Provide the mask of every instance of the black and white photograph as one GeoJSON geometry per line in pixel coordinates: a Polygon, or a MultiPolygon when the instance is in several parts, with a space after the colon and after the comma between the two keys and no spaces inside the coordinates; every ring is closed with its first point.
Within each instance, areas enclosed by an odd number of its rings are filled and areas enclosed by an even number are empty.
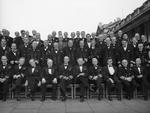
{"type": "Polygon", "coordinates": [[[0,0],[0,113],[150,113],[150,0],[0,0]]]}

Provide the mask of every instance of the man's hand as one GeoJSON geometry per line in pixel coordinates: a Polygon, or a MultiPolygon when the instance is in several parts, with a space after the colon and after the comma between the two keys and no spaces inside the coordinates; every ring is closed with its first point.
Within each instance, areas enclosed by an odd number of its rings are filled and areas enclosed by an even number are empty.
{"type": "Polygon", "coordinates": [[[127,77],[126,80],[130,82],[132,81],[132,77],[127,77]]]}
{"type": "Polygon", "coordinates": [[[18,62],[20,61],[15,61],[16,64],[20,63],[18,62]]]}
{"type": "Polygon", "coordinates": [[[137,78],[142,78],[143,77],[142,73],[141,75],[137,76],[137,78]]]}
{"type": "Polygon", "coordinates": [[[55,84],[57,84],[57,78],[54,78],[52,82],[55,84]]]}
{"type": "Polygon", "coordinates": [[[4,78],[0,78],[0,82],[2,83],[7,79],[4,78]]]}
{"type": "Polygon", "coordinates": [[[98,79],[98,76],[94,76],[93,79],[96,80],[98,79]]]}
{"type": "Polygon", "coordinates": [[[14,61],[10,61],[11,64],[14,64],[14,61]]]}
{"type": "Polygon", "coordinates": [[[26,80],[24,86],[28,86],[28,80],[26,80]]]}
{"type": "Polygon", "coordinates": [[[63,78],[63,75],[60,75],[59,77],[60,79],[63,78]]]}
{"type": "Polygon", "coordinates": [[[71,79],[73,79],[73,76],[71,75],[68,77],[71,79]]]}
{"type": "Polygon", "coordinates": [[[46,82],[45,78],[42,78],[42,84],[45,84],[46,82]]]}
{"type": "Polygon", "coordinates": [[[102,77],[102,74],[97,75],[100,77],[102,77]]]}
{"type": "Polygon", "coordinates": [[[39,83],[37,85],[38,87],[41,86],[41,81],[39,81],[39,83]]]}
{"type": "Polygon", "coordinates": [[[125,80],[125,77],[123,76],[119,77],[123,80],[125,80]]]}

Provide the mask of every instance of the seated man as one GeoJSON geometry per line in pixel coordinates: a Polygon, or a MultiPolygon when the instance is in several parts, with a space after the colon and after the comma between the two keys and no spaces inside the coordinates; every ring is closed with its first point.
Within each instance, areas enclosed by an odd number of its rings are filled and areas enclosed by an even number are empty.
{"type": "Polygon", "coordinates": [[[67,99],[66,96],[66,88],[71,82],[72,84],[73,76],[72,67],[70,63],[69,65],[69,58],[70,57],[66,56],[64,58],[64,63],[60,66],[59,71],[60,86],[60,90],[62,95],[63,96],[62,101],[65,101],[67,99]]]}
{"type": "Polygon", "coordinates": [[[26,85],[28,89],[28,93],[27,96],[31,96],[30,97],[33,102],[34,98],[34,95],[38,86],[40,86],[40,82],[41,84],[40,79],[41,75],[41,71],[40,67],[38,67],[35,60],[34,59],[30,59],[29,62],[30,66],[28,68],[26,72],[26,80],[25,87],[26,85]]]}
{"type": "Polygon", "coordinates": [[[11,75],[11,67],[7,62],[7,57],[6,56],[2,56],[1,59],[2,64],[0,66],[0,93],[2,93],[2,100],[5,101],[6,101],[7,97],[6,99],[9,90],[9,86],[11,75]]]}
{"type": "Polygon", "coordinates": [[[103,95],[103,91],[102,82],[103,78],[102,73],[102,69],[98,64],[98,60],[96,58],[92,58],[92,64],[89,68],[89,82],[94,84],[95,85],[98,92],[98,100],[102,99],[101,98],[101,95],[103,95]]]}
{"type": "Polygon", "coordinates": [[[146,93],[145,91],[146,95],[145,100],[148,100],[148,93],[150,90],[150,51],[149,49],[147,54],[146,61],[146,73],[143,79],[144,85],[146,89],[146,93]]]}
{"type": "Polygon", "coordinates": [[[144,77],[146,73],[146,69],[141,65],[141,59],[140,58],[136,58],[135,64],[136,62],[136,64],[133,68],[134,73],[135,77],[135,80],[137,88],[143,91],[144,95],[144,98],[147,96],[145,95],[146,93],[145,94],[146,90],[144,84],[144,77]]]}
{"type": "Polygon", "coordinates": [[[83,102],[84,100],[85,91],[87,91],[84,89],[89,88],[88,79],[88,75],[87,68],[84,64],[84,62],[83,58],[78,58],[77,63],[78,61],[78,66],[77,64],[74,68],[74,73],[75,83],[79,83],[80,87],[79,85],[80,89],[80,101],[83,102]]]}
{"type": "Polygon", "coordinates": [[[14,83],[12,89],[11,87],[11,91],[16,90],[17,100],[18,102],[20,99],[20,94],[19,96],[21,89],[21,88],[23,84],[25,81],[25,76],[26,68],[24,64],[25,62],[25,58],[23,57],[22,56],[19,60],[19,64],[14,67],[13,74],[13,81],[14,83]]]}
{"type": "Polygon", "coordinates": [[[41,101],[44,101],[45,99],[46,87],[48,84],[52,84],[52,99],[55,100],[56,100],[57,96],[56,97],[57,93],[56,90],[57,92],[58,77],[57,78],[58,74],[56,68],[53,64],[53,60],[51,59],[47,59],[47,64],[43,69],[42,73],[41,86],[41,90],[42,96],[41,101]]]}
{"type": "Polygon", "coordinates": [[[117,88],[118,96],[118,100],[121,100],[121,84],[117,76],[117,72],[118,74],[117,69],[114,65],[113,67],[113,63],[112,58],[108,58],[107,61],[107,67],[106,65],[103,69],[103,75],[106,81],[106,85],[108,92],[108,98],[111,102],[112,100],[111,96],[112,90],[112,86],[115,86],[116,90],[117,88]]]}
{"type": "Polygon", "coordinates": [[[123,66],[119,67],[118,74],[119,77],[121,82],[122,82],[123,88],[127,93],[127,99],[129,99],[129,100],[133,97],[133,93],[135,89],[136,85],[135,83],[133,70],[129,67],[128,62],[126,59],[123,59],[122,61],[122,65],[123,66]]]}

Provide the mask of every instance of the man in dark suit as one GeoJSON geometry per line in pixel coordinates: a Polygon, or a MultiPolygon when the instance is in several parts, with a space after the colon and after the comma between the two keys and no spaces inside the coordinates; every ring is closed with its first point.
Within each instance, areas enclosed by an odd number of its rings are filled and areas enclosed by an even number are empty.
{"type": "Polygon", "coordinates": [[[68,46],[68,40],[69,40],[68,36],[68,32],[64,32],[63,44],[63,48],[68,46]]]}
{"type": "Polygon", "coordinates": [[[70,37],[73,41],[75,38],[75,32],[71,32],[70,36],[72,37],[70,37]]]}
{"type": "Polygon", "coordinates": [[[102,68],[98,65],[98,61],[97,58],[92,58],[92,64],[89,68],[88,75],[89,73],[89,83],[93,83],[95,85],[98,92],[98,100],[100,100],[103,94],[103,90],[104,90],[102,86],[103,79],[102,72],[102,68]]]}
{"type": "Polygon", "coordinates": [[[35,41],[33,41],[31,47],[28,48],[28,59],[35,59],[35,60],[38,64],[39,66],[42,60],[42,53],[40,49],[39,47],[38,49],[38,43],[35,41]]]}
{"type": "Polygon", "coordinates": [[[25,81],[25,77],[26,67],[24,64],[25,62],[25,58],[23,57],[22,56],[19,60],[18,65],[15,66],[13,70],[13,74],[12,72],[13,76],[13,83],[14,83],[11,89],[11,91],[15,90],[16,92],[17,97],[17,101],[21,100],[20,99],[20,95],[21,89],[25,81]]]}
{"type": "Polygon", "coordinates": [[[137,89],[138,89],[142,91],[143,91],[144,95],[145,98],[147,96],[145,95],[146,93],[145,94],[146,90],[146,89],[144,85],[144,77],[146,73],[146,71],[145,67],[141,65],[141,61],[142,62],[140,58],[136,58],[136,62],[135,60],[136,65],[133,67],[133,71],[135,76],[135,78],[137,89]]]}
{"type": "MultiPolygon", "coordinates": [[[[79,40],[83,40],[85,43],[87,41],[86,36],[86,35],[85,31],[81,31],[81,39],[79,40]]],[[[89,33],[88,35],[90,35],[89,33]]]]}
{"type": "Polygon", "coordinates": [[[73,45],[73,40],[69,40],[68,43],[68,47],[65,47],[63,50],[63,56],[68,56],[69,58],[69,62],[71,65],[75,65],[76,61],[75,60],[75,49],[73,45]]]}
{"type": "Polygon", "coordinates": [[[21,32],[20,30],[21,36],[19,36],[16,34],[20,32],[16,32],[15,34],[17,35],[14,39],[15,44],[16,42],[17,48],[21,46],[23,43],[23,41],[25,37],[25,30],[21,30],[21,32]]]}
{"type": "Polygon", "coordinates": [[[58,43],[56,41],[53,45],[53,49],[51,51],[50,58],[53,60],[54,64],[55,66],[56,64],[57,69],[59,69],[59,65],[61,65],[63,60],[62,58],[63,54],[63,51],[59,49],[58,43]]]}
{"type": "Polygon", "coordinates": [[[13,44],[12,42],[11,49],[8,53],[7,55],[8,61],[12,66],[13,67],[18,64],[18,61],[20,57],[20,52],[17,48],[17,46],[14,42],[13,44]]]}
{"type": "Polygon", "coordinates": [[[143,79],[145,88],[147,89],[145,93],[146,93],[145,101],[146,100],[148,100],[148,93],[150,90],[150,50],[149,50],[146,56],[146,63],[145,70],[146,68],[146,73],[143,79]]]}
{"type": "Polygon", "coordinates": [[[76,55],[76,60],[80,58],[84,58],[83,59],[86,63],[88,59],[88,51],[86,47],[85,48],[85,44],[83,40],[82,39],[79,43],[79,47],[76,49],[76,53],[75,57],[76,55]]]}
{"type": "Polygon", "coordinates": [[[111,102],[112,100],[112,96],[111,98],[112,91],[111,93],[112,89],[113,84],[117,90],[118,94],[117,92],[118,96],[118,100],[121,100],[121,84],[117,76],[118,71],[117,68],[118,67],[113,66],[113,62],[112,58],[108,58],[107,63],[107,67],[106,65],[103,69],[103,75],[106,81],[106,85],[108,92],[108,98],[111,102]]]}
{"type": "Polygon", "coordinates": [[[6,40],[8,48],[9,47],[11,47],[11,45],[13,42],[13,38],[9,36],[10,34],[10,32],[8,30],[4,29],[3,28],[2,33],[3,37],[1,38],[4,38],[6,40]]]}
{"type": "Polygon", "coordinates": [[[57,32],[56,34],[56,31],[53,31],[52,34],[52,39],[53,43],[57,42],[58,44],[59,40],[56,36],[57,32]]]}
{"type": "Polygon", "coordinates": [[[85,60],[84,62],[83,58],[79,58],[77,59],[78,65],[77,64],[74,68],[74,73],[75,83],[79,83],[80,87],[80,101],[83,102],[84,101],[85,89],[88,88],[89,88],[88,79],[88,75],[87,68],[84,64],[85,60]]]}
{"type": "Polygon", "coordinates": [[[45,47],[41,48],[42,55],[42,59],[41,66],[46,66],[47,64],[47,59],[50,58],[51,51],[51,47],[47,44],[49,44],[47,40],[44,41],[44,46],[45,47]]]}
{"type": "Polygon", "coordinates": [[[30,96],[32,101],[34,100],[34,95],[36,91],[36,89],[39,85],[40,87],[41,81],[40,83],[41,73],[41,69],[38,65],[37,67],[36,60],[34,59],[30,59],[29,62],[30,66],[28,68],[26,72],[26,78],[25,87],[26,85],[28,89],[28,93],[27,96],[30,96]]]}
{"type": "MultiPolygon", "coordinates": [[[[96,47],[96,43],[94,38],[92,41],[91,39],[91,44],[89,49],[88,47],[88,56],[87,54],[88,58],[87,66],[91,66],[92,62],[92,58],[97,58],[98,60],[99,61],[101,56],[100,55],[100,50],[96,47]]],[[[99,63],[99,65],[102,65],[100,62],[99,63]]]]}
{"type": "Polygon", "coordinates": [[[80,31],[76,31],[76,38],[74,40],[74,45],[76,49],[79,45],[80,37],[80,31]]]}
{"type": "Polygon", "coordinates": [[[120,29],[117,34],[117,42],[118,46],[121,46],[122,41],[123,37],[123,33],[120,29]]]}
{"type": "Polygon", "coordinates": [[[116,62],[116,55],[114,54],[116,54],[112,45],[111,42],[110,38],[107,37],[105,40],[106,44],[104,44],[102,52],[103,64],[103,66],[106,66],[107,64],[107,60],[110,56],[113,60],[113,66],[116,62]]]}
{"type": "Polygon", "coordinates": [[[133,97],[133,93],[136,87],[136,84],[134,78],[134,73],[132,68],[130,66],[129,68],[128,61],[125,59],[123,59],[121,63],[122,65],[123,66],[119,67],[118,71],[118,75],[120,79],[121,83],[122,81],[123,88],[127,93],[127,99],[131,99],[133,97]]]}
{"type": "Polygon", "coordinates": [[[67,56],[64,57],[64,62],[59,68],[59,73],[60,85],[60,89],[62,96],[62,101],[65,101],[67,99],[66,94],[66,90],[67,86],[73,82],[72,79],[73,81],[73,71],[72,66],[73,65],[69,64],[69,57],[67,56]]]}
{"type": "Polygon", "coordinates": [[[56,68],[53,63],[53,60],[51,59],[47,59],[47,65],[44,66],[41,76],[42,76],[41,79],[41,90],[42,96],[41,101],[44,101],[45,99],[46,87],[48,84],[52,84],[52,99],[55,100],[56,100],[57,96],[57,91],[58,77],[58,72],[56,68]]]}
{"type": "Polygon", "coordinates": [[[18,48],[20,52],[20,56],[25,58],[25,65],[28,66],[29,64],[29,50],[31,47],[31,45],[29,45],[29,40],[26,36],[23,41],[24,41],[22,45],[21,44],[19,48],[18,48]]]}
{"type": "Polygon", "coordinates": [[[133,56],[134,51],[133,53],[133,48],[129,45],[127,40],[123,39],[125,40],[122,40],[122,45],[118,50],[118,56],[119,54],[118,59],[118,64],[120,64],[123,59],[127,59],[130,65],[130,62],[133,62],[134,58],[133,60],[134,57],[133,56]]]}
{"type": "Polygon", "coordinates": [[[7,62],[7,57],[6,56],[2,56],[1,59],[2,64],[0,66],[0,91],[2,98],[3,101],[6,101],[8,92],[9,91],[9,87],[11,76],[11,67],[7,62]]]}
{"type": "Polygon", "coordinates": [[[6,40],[5,39],[1,39],[0,50],[0,59],[2,55],[3,56],[6,56],[10,49],[6,44],[6,40]]]}
{"type": "Polygon", "coordinates": [[[138,47],[135,53],[135,61],[136,59],[136,58],[140,58],[141,60],[141,65],[144,66],[145,66],[146,60],[146,55],[147,53],[145,48],[144,47],[143,43],[138,43],[138,47]]]}

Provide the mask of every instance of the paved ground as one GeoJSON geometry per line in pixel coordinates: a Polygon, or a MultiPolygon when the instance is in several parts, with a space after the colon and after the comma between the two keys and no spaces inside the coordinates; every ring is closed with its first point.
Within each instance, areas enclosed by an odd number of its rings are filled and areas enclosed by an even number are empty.
{"type": "Polygon", "coordinates": [[[82,103],[77,100],[72,100],[70,99],[65,102],[61,102],[60,100],[54,101],[53,101],[49,99],[44,102],[40,102],[39,100],[32,101],[28,100],[23,100],[19,102],[18,102],[14,100],[9,100],[5,102],[0,101],[0,113],[150,113],[150,100],[146,101],[145,101],[141,99],[125,100],[125,99],[121,101],[114,100],[111,102],[105,99],[99,101],[95,99],[86,100],[86,101],[82,103]]]}

